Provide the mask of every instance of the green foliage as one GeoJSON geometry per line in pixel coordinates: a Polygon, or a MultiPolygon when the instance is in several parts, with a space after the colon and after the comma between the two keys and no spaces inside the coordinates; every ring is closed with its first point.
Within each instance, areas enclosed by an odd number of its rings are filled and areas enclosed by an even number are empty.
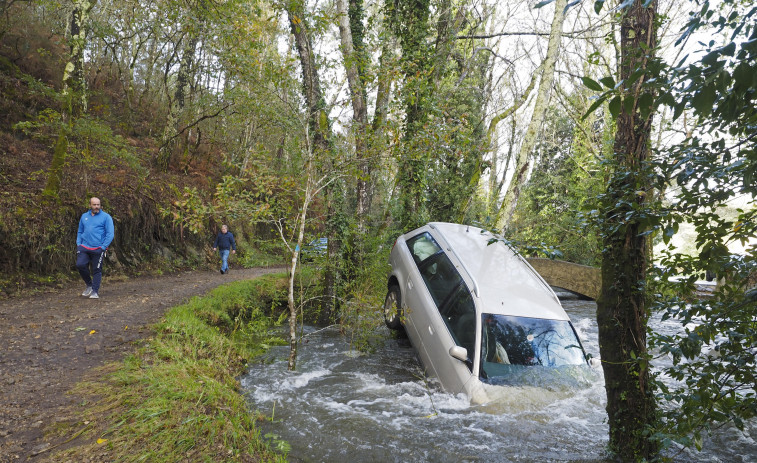
{"type": "MultiPolygon", "coordinates": [[[[724,41],[709,40],[695,58],[670,69],[669,89],[658,100],[672,108],[676,118],[685,112],[696,116],[698,128],[691,137],[658,157],[657,167],[664,178],[676,185],[676,202],[668,207],[659,225],[669,249],[663,254],[661,265],[686,277],[674,295],[660,296],[656,306],[664,318],[680,323],[680,329],[674,334],[653,336],[652,345],[672,358],[672,365],[663,369],[664,374],[676,380],[672,386],[658,380],[660,398],[671,403],[658,437],[668,442],[677,441],[687,446],[699,447],[703,433],[717,425],[731,423],[741,430],[745,420],[757,417],[757,380],[754,347],[757,343],[757,307],[753,292],[744,293],[757,283],[757,257],[754,195],[757,191],[754,174],[757,169],[757,141],[754,136],[757,119],[757,56],[755,18],[757,7],[736,1],[728,1],[718,5],[706,3],[692,14],[679,43],[683,43],[691,34],[707,31],[714,37],[723,37],[724,41]],[[670,237],[683,221],[691,223],[696,233],[694,255],[679,254],[670,244],[670,237]],[[694,279],[707,272],[714,275],[721,283],[712,298],[700,301],[692,297],[694,279]],[[752,198],[734,214],[722,214],[723,209],[740,198],[752,198]],[[744,247],[743,253],[729,250],[739,244],[744,247]]],[[[663,280],[663,287],[672,286],[663,280]]]]}
{"type": "Polygon", "coordinates": [[[176,198],[170,206],[160,208],[161,217],[171,219],[175,224],[186,228],[193,233],[198,234],[204,231],[208,218],[213,215],[213,208],[207,204],[203,197],[203,193],[197,187],[186,187],[180,192],[174,185],[170,185],[174,197],[176,198]]]}
{"type": "Polygon", "coordinates": [[[594,134],[586,129],[591,129],[582,121],[576,122],[553,108],[547,117],[542,137],[535,149],[540,156],[521,195],[507,235],[527,254],[532,246],[538,249],[551,246],[560,250],[561,258],[571,262],[595,266],[599,264],[601,244],[594,227],[596,216],[594,212],[598,206],[596,199],[605,187],[598,158],[603,146],[591,138],[601,141],[606,135],[602,132],[594,134]],[[576,124],[585,124],[582,131],[576,124]],[[588,131],[591,137],[584,136],[588,131]]]}
{"type": "Polygon", "coordinates": [[[114,133],[107,122],[90,115],[85,115],[74,120],[70,127],[65,124],[61,114],[56,110],[49,108],[45,108],[37,114],[34,120],[18,122],[13,127],[31,138],[53,145],[63,132],[69,141],[68,153],[75,156],[73,163],[77,163],[90,168],[97,160],[101,165],[108,161],[122,162],[142,176],[146,173],[137,156],[121,136],[114,133]],[[97,158],[93,157],[96,152],[97,158]]]}
{"type": "Polygon", "coordinates": [[[434,32],[430,26],[430,3],[421,2],[387,2],[387,18],[402,47],[402,71],[405,77],[401,91],[401,96],[405,118],[402,139],[396,149],[397,154],[399,198],[394,214],[402,229],[407,230],[431,220],[457,222],[470,215],[469,206],[478,189],[481,174],[488,166],[482,159],[486,152],[484,127],[486,96],[488,81],[489,54],[475,52],[476,43],[456,41],[443,34],[465,33],[454,28],[455,24],[470,33],[476,33],[476,21],[456,23],[467,14],[462,11],[443,11],[439,15],[450,14],[445,20],[451,22],[437,31],[436,46],[431,46],[429,38],[434,32]],[[467,56],[467,61],[449,58],[467,56]]]}
{"type": "Polygon", "coordinates": [[[176,224],[196,234],[205,233],[212,222],[218,223],[227,222],[232,227],[236,224],[253,224],[268,218],[272,215],[291,213],[290,207],[294,199],[291,195],[294,179],[284,180],[273,173],[250,169],[238,175],[227,175],[221,178],[212,195],[196,187],[185,187],[182,192],[172,185],[173,195],[177,198],[170,206],[161,208],[162,216],[171,220],[176,224]]]}
{"type": "Polygon", "coordinates": [[[383,342],[385,338],[384,327],[383,303],[386,295],[386,277],[388,270],[388,260],[392,245],[393,235],[372,235],[365,243],[366,249],[365,259],[361,268],[355,270],[353,277],[344,290],[346,302],[341,305],[340,318],[341,329],[348,337],[352,346],[360,351],[370,351],[378,343],[383,342]]]}
{"type": "Polygon", "coordinates": [[[19,122],[14,124],[13,128],[20,131],[26,135],[49,143],[53,141],[64,128],[63,120],[60,113],[50,108],[45,108],[36,115],[36,120],[19,122]]]}
{"type": "Polygon", "coordinates": [[[237,260],[241,266],[245,268],[264,267],[268,267],[287,263],[287,259],[288,251],[280,240],[269,240],[255,239],[253,237],[243,240],[239,240],[238,244],[237,260]]]}
{"type": "MultiPolygon", "coordinates": [[[[658,397],[664,409],[661,425],[654,429],[654,438],[666,446],[679,445],[700,448],[703,435],[715,426],[729,423],[741,429],[745,421],[757,417],[757,383],[754,347],[757,343],[757,305],[750,290],[757,282],[757,256],[754,195],[757,191],[757,139],[753,136],[757,122],[757,55],[755,19],[757,8],[747,2],[730,0],[720,3],[691,4],[689,19],[676,46],[682,47],[697,34],[708,37],[696,52],[673,64],[654,61],[648,69],[636,69],[629,80],[633,82],[645,73],[655,78],[631,105],[619,98],[614,81],[584,79],[584,85],[596,91],[604,91],[590,111],[609,100],[611,114],[617,115],[638,103],[643,113],[660,106],[670,107],[677,122],[684,113],[695,120],[686,139],[657,153],[649,166],[646,178],[659,192],[673,186],[671,202],[652,202],[648,208],[629,208],[628,213],[642,222],[648,233],[658,232],[666,246],[649,286],[653,312],[660,313],[667,326],[679,326],[673,333],[650,332],[650,347],[669,360],[660,367],[655,383],[658,397]],[[694,252],[686,255],[675,248],[671,239],[684,223],[692,224],[695,232],[694,252]],[[694,282],[705,273],[714,274],[720,283],[713,297],[702,300],[696,295],[694,282]],[[740,202],[735,214],[723,214],[724,210],[740,202]]],[[[649,194],[644,189],[635,194],[649,194]]]]}

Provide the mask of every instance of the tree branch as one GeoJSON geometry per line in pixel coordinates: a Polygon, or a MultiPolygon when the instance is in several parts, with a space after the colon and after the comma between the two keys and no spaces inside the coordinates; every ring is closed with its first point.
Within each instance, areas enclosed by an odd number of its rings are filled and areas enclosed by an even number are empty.
{"type": "Polygon", "coordinates": [[[172,141],[181,135],[189,129],[197,125],[201,122],[207,119],[213,118],[218,116],[232,105],[232,103],[227,103],[216,112],[212,114],[207,114],[202,116],[190,124],[184,127],[174,135],[169,138],[161,145],[160,150],[162,150],[172,141]]]}

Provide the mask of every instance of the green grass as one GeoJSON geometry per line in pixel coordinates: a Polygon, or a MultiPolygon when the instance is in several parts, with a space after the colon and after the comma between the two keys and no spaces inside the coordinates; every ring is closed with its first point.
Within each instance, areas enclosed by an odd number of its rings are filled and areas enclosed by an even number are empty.
{"type": "MultiPolygon", "coordinates": [[[[70,437],[77,446],[49,456],[52,461],[195,462],[218,462],[285,461],[286,455],[273,450],[257,428],[256,421],[266,419],[250,410],[239,390],[237,377],[244,373],[248,360],[264,352],[268,346],[284,342],[273,330],[275,320],[284,309],[286,280],[281,274],[232,283],[218,288],[205,297],[192,299],[186,304],[171,309],[156,327],[156,334],[139,351],[120,364],[109,366],[104,378],[80,384],[76,391],[93,402],[80,404],[81,421],[58,430],[58,434],[70,437]]],[[[280,449],[287,448],[280,443],[271,442],[280,449]]]]}

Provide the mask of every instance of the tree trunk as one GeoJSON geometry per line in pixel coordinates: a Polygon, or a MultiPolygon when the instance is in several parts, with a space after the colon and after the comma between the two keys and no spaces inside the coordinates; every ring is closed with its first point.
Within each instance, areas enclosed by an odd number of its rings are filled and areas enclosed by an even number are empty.
{"type": "Polygon", "coordinates": [[[555,8],[545,60],[542,65],[541,79],[538,90],[533,113],[523,141],[516,157],[516,165],[494,225],[497,230],[503,230],[509,223],[516,206],[522,186],[526,182],[531,159],[531,153],[536,143],[538,132],[542,128],[543,119],[549,104],[549,99],[554,78],[554,73],[562,36],[562,28],[565,17],[565,8],[568,0],[555,0],[555,8]]]}
{"type": "Polygon", "coordinates": [[[330,125],[318,74],[318,70],[310,36],[305,21],[304,5],[301,0],[293,0],[288,5],[287,10],[291,31],[295,38],[295,43],[300,61],[303,77],[303,91],[308,111],[309,130],[313,137],[315,150],[320,150],[325,153],[329,151],[330,125]]]}
{"type": "MultiPolygon", "coordinates": [[[[378,159],[383,157],[389,145],[386,135],[386,124],[391,93],[392,83],[392,76],[393,50],[396,45],[391,35],[383,41],[381,49],[381,55],[379,59],[379,67],[377,79],[376,103],[372,123],[371,152],[371,158],[378,159]]],[[[389,208],[387,207],[384,213],[384,219],[381,226],[383,228],[387,223],[387,215],[389,208]]],[[[369,203],[371,203],[374,192],[372,188],[369,192],[369,203]]],[[[375,185],[374,177],[376,174],[372,172],[372,177],[371,186],[375,185]]]]}
{"type": "Polygon", "coordinates": [[[185,38],[186,42],[182,52],[179,69],[177,73],[177,81],[174,99],[176,108],[180,113],[185,106],[185,100],[187,93],[190,88],[190,83],[193,78],[194,56],[195,58],[197,44],[199,40],[197,36],[193,34],[188,34],[185,38]]]}
{"type": "Polygon", "coordinates": [[[59,197],[59,193],[62,173],[66,158],[68,146],[67,130],[62,129],[55,144],[51,165],[46,185],[42,196],[48,200],[57,200],[59,197]]]}
{"type": "MultiPolygon", "coordinates": [[[[308,127],[313,139],[313,156],[323,157],[326,165],[330,165],[333,152],[330,141],[331,125],[319,79],[317,66],[310,36],[305,19],[304,3],[300,0],[294,0],[287,4],[287,11],[291,29],[300,60],[303,77],[303,91],[308,109],[308,127]]],[[[336,286],[338,279],[338,267],[334,261],[341,253],[339,247],[340,239],[338,230],[334,224],[333,215],[336,210],[333,204],[328,205],[329,216],[326,220],[327,225],[328,249],[328,260],[325,271],[324,288],[321,317],[331,319],[333,306],[336,295],[336,286]]],[[[327,199],[332,197],[331,192],[332,186],[328,188],[327,199]]]]}
{"type": "MultiPolygon", "coordinates": [[[[649,382],[649,360],[646,341],[647,315],[644,283],[647,265],[647,247],[646,230],[639,213],[644,207],[648,182],[645,172],[645,162],[648,156],[652,117],[642,118],[638,105],[638,98],[647,77],[643,75],[629,86],[621,89],[624,100],[634,102],[618,115],[611,176],[602,212],[604,220],[603,228],[602,285],[597,305],[600,350],[606,385],[608,418],[610,430],[610,447],[622,461],[635,461],[654,458],[659,448],[645,432],[656,418],[656,406],[649,382]]],[[[624,11],[621,27],[621,46],[620,79],[624,83],[636,69],[645,69],[656,48],[655,1],[645,8],[641,0],[636,0],[630,8],[624,11]]]]}
{"type": "MultiPolygon", "coordinates": [[[[527,100],[532,91],[538,79],[539,72],[543,66],[542,64],[533,75],[528,86],[519,98],[510,107],[496,115],[491,120],[486,135],[486,147],[492,154],[492,159],[490,167],[489,196],[487,199],[487,215],[490,215],[492,210],[497,210],[497,204],[499,196],[513,152],[513,144],[515,141],[515,132],[516,126],[514,121],[511,126],[512,134],[508,149],[508,153],[503,164],[502,179],[498,182],[495,180],[498,175],[497,168],[497,146],[495,146],[496,141],[497,127],[499,123],[506,119],[520,109],[527,100]]],[[[472,176],[470,184],[473,189],[477,186],[481,179],[483,159],[480,159],[477,164],[472,176]]],[[[461,224],[469,210],[474,198],[472,195],[462,209],[458,217],[461,224]]]]}
{"type": "Polygon", "coordinates": [[[337,0],[337,5],[342,53],[350,92],[353,111],[353,132],[355,139],[355,155],[359,170],[356,185],[356,216],[357,224],[351,248],[353,265],[357,268],[362,267],[363,253],[363,240],[365,236],[367,216],[369,209],[369,200],[368,187],[371,175],[368,147],[368,128],[367,96],[363,79],[363,64],[366,58],[362,54],[362,0],[351,0],[348,12],[347,0],[337,0]],[[358,36],[353,36],[353,30],[358,31],[358,36]]]}
{"type": "Polygon", "coordinates": [[[74,118],[87,111],[86,82],[84,67],[87,29],[89,22],[89,14],[96,3],[94,0],[75,0],[74,9],[71,16],[70,33],[70,54],[69,61],[65,67],[63,81],[63,91],[67,98],[69,106],[69,115],[74,118]]]}
{"type": "Polygon", "coordinates": [[[425,42],[429,28],[430,0],[414,0],[403,2],[395,2],[391,4],[388,14],[392,25],[399,38],[401,48],[404,73],[405,131],[403,138],[402,154],[399,163],[398,180],[401,208],[399,220],[403,229],[412,229],[426,221],[424,193],[427,160],[423,150],[414,148],[413,144],[427,117],[429,108],[430,86],[428,74],[430,62],[428,58],[430,51],[425,42]]]}
{"type": "Polygon", "coordinates": [[[58,199],[63,168],[67,157],[68,137],[74,120],[87,111],[86,80],[84,64],[87,28],[89,20],[89,14],[96,2],[92,0],[76,0],[71,14],[70,29],[70,48],[69,61],[65,64],[62,82],[62,89],[65,105],[62,114],[64,125],[56,143],[46,185],[42,195],[49,199],[58,199]]]}
{"type": "Polygon", "coordinates": [[[300,250],[302,249],[308,208],[312,198],[312,188],[313,170],[310,151],[308,148],[309,159],[306,166],[306,185],[305,192],[298,222],[299,226],[297,236],[297,241],[295,249],[292,253],[288,278],[288,294],[287,298],[289,313],[289,336],[290,352],[288,360],[288,371],[294,371],[296,367],[297,351],[298,342],[297,333],[297,318],[298,312],[294,297],[294,279],[300,250]]]}

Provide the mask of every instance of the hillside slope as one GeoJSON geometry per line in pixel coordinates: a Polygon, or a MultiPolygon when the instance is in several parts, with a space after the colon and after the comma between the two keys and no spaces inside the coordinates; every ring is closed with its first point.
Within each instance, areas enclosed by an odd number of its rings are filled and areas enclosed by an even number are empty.
{"type": "MultiPolygon", "coordinates": [[[[53,151],[63,123],[59,110],[59,98],[53,83],[26,73],[8,59],[0,57],[0,296],[74,276],[75,240],[79,216],[86,211],[89,197],[96,196],[102,200],[103,208],[113,216],[117,233],[105,269],[118,272],[144,271],[146,267],[165,268],[194,267],[208,262],[207,243],[213,236],[193,236],[174,224],[164,211],[187,185],[208,192],[218,175],[219,166],[205,165],[201,170],[192,165],[181,171],[157,169],[153,162],[158,149],[155,139],[148,135],[123,130],[118,114],[105,111],[106,106],[93,96],[91,113],[77,120],[68,135],[68,147],[60,189],[54,197],[43,195],[52,162],[53,151]]],[[[147,117],[137,114],[134,118],[147,117]]]]}

